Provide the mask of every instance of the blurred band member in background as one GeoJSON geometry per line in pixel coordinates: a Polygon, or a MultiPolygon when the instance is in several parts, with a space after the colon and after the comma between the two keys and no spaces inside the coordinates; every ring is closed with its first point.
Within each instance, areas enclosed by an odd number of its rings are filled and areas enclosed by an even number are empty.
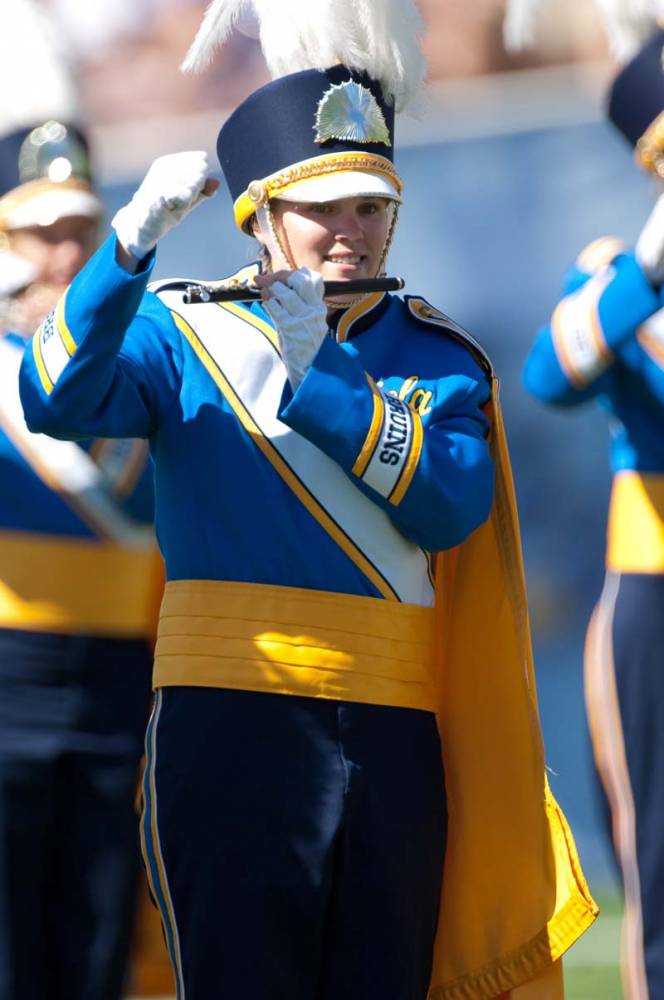
{"type": "MultiPolygon", "coordinates": [[[[568,408],[595,401],[609,416],[613,481],[609,513],[605,585],[590,622],[585,653],[585,679],[587,712],[597,771],[603,787],[606,820],[623,880],[625,902],[622,957],[623,989],[628,1000],[657,1000],[664,995],[664,839],[661,832],[664,819],[664,316],[661,286],[664,278],[664,202],[659,200],[634,249],[615,237],[598,238],[581,252],[566,278],[565,291],[548,325],[540,333],[524,368],[525,387],[545,403],[568,408]]],[[[651,38],[618,73],[609,95],[609,117],[635,148],[637,163],[664,178],[664,32],[651,25],[651,38]]]]}
{"type": "MultiPolygon", "coordinates": [[[[27,339],[98,245],[103,206],[92,185],[86,138],[71,122],[51,119],[12,129],[0,138],[0,605],[0,999],[9,1000],[118,1000],[125,980],[139,869],[138,830],[134,799],[150,698],[151,640],[162,575],[152,532],[153,502],[152,472],[145,442],[64,443],[28,432],[18,396],[18,371],[27,339]]],[[[58,316],[53,329],[66,337],[65,317],[58,316]]]]}

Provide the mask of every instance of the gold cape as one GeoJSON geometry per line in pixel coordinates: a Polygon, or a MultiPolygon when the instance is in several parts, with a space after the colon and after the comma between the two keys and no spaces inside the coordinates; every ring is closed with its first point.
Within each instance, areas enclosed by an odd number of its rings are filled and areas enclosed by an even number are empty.
{"type": "Polygon", "coordinates": [[[494,505],[489,519],[458,548],[437,555],[436,573],[439,650],[440,703],[439,716],[445,766],[449,824],[441,909],[435,948],[430,1000],[487,1000],[506,994],[517,1000],[557,1000],[562,994],[561,954],[590,926],[599,912],[586,884],[569,827],[548,786],[537,705],[523,565],[513,482],[496,381],[492,378],[491,446],[496,472],[494,505]]]}

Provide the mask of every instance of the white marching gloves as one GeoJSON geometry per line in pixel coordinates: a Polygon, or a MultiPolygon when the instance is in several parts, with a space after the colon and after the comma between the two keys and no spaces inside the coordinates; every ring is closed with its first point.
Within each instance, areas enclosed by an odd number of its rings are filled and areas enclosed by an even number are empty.
{"type": "Polygon", "coordinates": [[[644,225],[636,244],[635,255],[638,263],[654,287],[658,288],[664,281],[664,193],[659,198],[644,225]]]}
{"type": "Polygon", "coordinates": [[[324,287],[323,279],[319,273],[308,268],[301,268],[291,273],[286,284],[276,281],[269,286],[270,296],[263,301],[263,306],[273,321],[278,334],[283,359],[293,392],[298,388],[316,355],[328,330],[326,305],[323,301],[324,287]]]}
{"type": "Polygon", "coordinates": [[[208,156],[203,150],[165,155],[155,160],[129,203],[117,212],[111,223],[123,248],[139,260],[147,255],[164,235],[181,221],[207,195],[204,191],[209,175],[208,156]]]}

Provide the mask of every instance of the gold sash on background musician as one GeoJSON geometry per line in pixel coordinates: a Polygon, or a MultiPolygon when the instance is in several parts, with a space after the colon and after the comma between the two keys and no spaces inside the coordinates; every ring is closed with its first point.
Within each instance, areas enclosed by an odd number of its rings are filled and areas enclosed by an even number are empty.
{"type": "MultiPolygon", "coordinates": [[[[151,526],[137,523],[125,514],[118,499],[128,479],[114,469],[115,489],[103,470],[78,444],[31,433],[25,424],[18,389],[18,376],[22,352],[20,346],[0,337],[0,427],[35,474],[89,529],[94,538],[14,530],[0,530],[0,627],[125,637],[148,637],[153,636],[157,605],[163,585],[163,569],[151,526]]],[[[148,460],[145,444],[129,449],[123,466],[131,466],[131,477],[135,479],[137,462],[148,460]]]]}

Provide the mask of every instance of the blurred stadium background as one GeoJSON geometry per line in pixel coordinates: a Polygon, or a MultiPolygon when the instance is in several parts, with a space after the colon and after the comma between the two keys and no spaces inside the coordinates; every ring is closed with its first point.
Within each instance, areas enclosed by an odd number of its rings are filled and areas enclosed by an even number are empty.
{"type": "MultiPolygon", "coordinates": [[[[591,0],[559,0],[548,5],[539,21],[536,50],[517,55],[505,53],[501,35],[503,0],[420,0],[427,27],[425,43],[430,69],[429,97],[418,118],[401,120],[396,161],[406,182],[406,199],[389,269],[470,330],[489,350],[501,375],[523,533],[538,675],[539,698],[553,788],[569,816],[592,889],[606,907],[596,926],[573,951],[568,964],[568,997],[579,1000],[618,998],[619,899],[593,787],[583,705],[582,660],[585,626],[601,587],[608,484],[605,420],[592,408],[568,414],[546,411],[521,389],[520,370],[536,329],[554,306],[565,269],[586,242],[607,232],[635,238],[654,198],[647,179],[635,167],[630,152],[604,121],[603,98],[614,68],[591,0]]],[[[192,0],[42,0],[60,20],[82,88],[101,181],[110,214],[126,200],[154,156],[191,147],[213,150],[219,125],[229,109],[268,77],[256,41],[239,34],[224,48],[213,69],[199,77],[181,77],[177,67],[199,23],[204,4],[192,0]]],[[[229,236],[229,201],[223,190],[211,204],[195,214],[159,248],[158,274],[218,278],[252,257],[253,249],[241,235],[229,236]]]]}

